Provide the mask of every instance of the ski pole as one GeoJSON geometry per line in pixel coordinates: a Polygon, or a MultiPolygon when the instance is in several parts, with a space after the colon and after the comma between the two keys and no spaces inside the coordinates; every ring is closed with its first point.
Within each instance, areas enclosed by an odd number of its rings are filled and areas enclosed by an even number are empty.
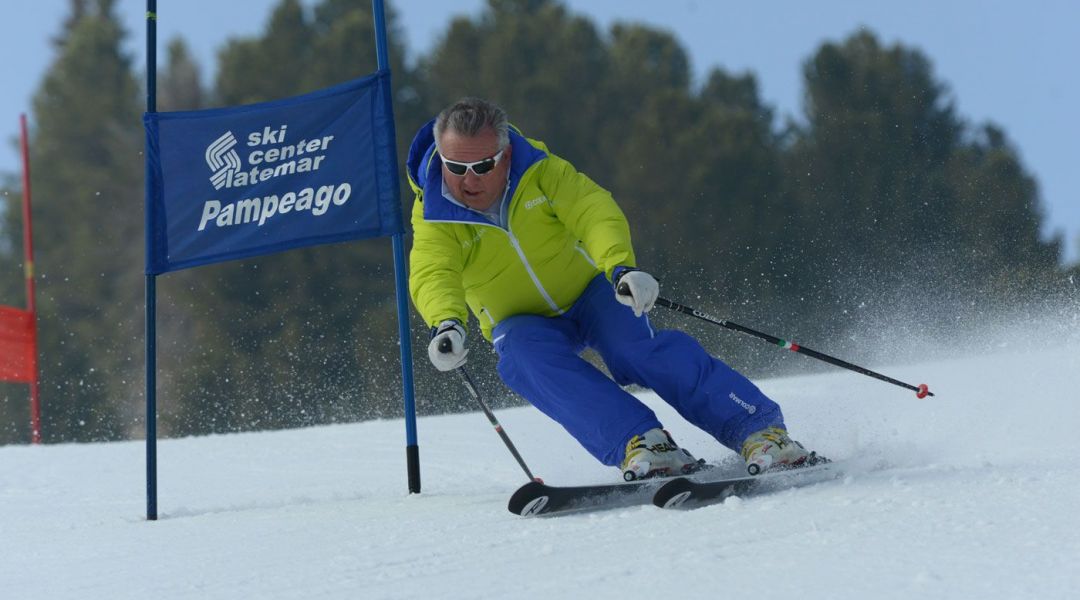
{"type": "MultiPolygon", "coordinates": [[[[534,476],[492,411],[480,395],[474,383],[465,368],[462,366],[455,369],[469,392],[479,405],[493,427],[527,476],[530,481],[543,482],[540,478],[534,476]]],[[[449,353],[453,347],[449,339],[443,339],[440,343],[438,349],[441,353],[449,353]]]]}
{"type": "Polygon", "coordinates": [[[884,381],[888,383],[914,391],[919,399],[934,395],[928,388],[927,384],[911,385],[862,367],[783,339],[722,319],[716,318],[695,309],[658,296],[656,304],[732,330],[750,335],[792,351],[812,357],[827,363],[884,381]]]}

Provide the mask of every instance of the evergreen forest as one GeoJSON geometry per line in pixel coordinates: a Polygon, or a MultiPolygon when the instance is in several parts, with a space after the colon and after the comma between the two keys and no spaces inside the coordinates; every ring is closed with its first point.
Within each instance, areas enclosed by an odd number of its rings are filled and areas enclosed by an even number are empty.
{"type": "MultiPolygon", "coordinates": [[[[888,45],[866,28],[823,43],[802,62],[803,114],[782,119],[761,95],[754,74],[713,69],[694,78],[687,52],[673,33],[626,21],[604,30],[555,0],[490,0],[480,15],[456,18],[425,55],[406,47],[392,0],[387,3],[399,162],[402,166],[413,131],[461,96],[484,96],[506,108],[514,125],[611,191],[630,221],[639,265],[659,278],[663,296],[858,363],[946,356],[958,337],[989,320],[1074,301],[1080,268],[1061,265],[1062,239],[1043,237],[1039,187],[1005,130],[991,122],[973,123],[960,114],[948,83],[935,75],[932,57],[904,44],[888,45]]],[[[132,439],[144,436],[144,74],[139,66],[142,34],[122,29],[114,0],[74,0],[54,42],[55,55],[29,110],[43,433],[48,443],[132,439]]],[[[183,436],[399,417],[403,411],[391,242],[383,239],[310,248],[172,273],[158,278],[158,399],[161,436],[183,436]]],[[[157,110],[189,110],[259,102],[306,93],[375,71],[374,19],[369,2],[280,0],[264,19],[261,35],[231,39],[219,50],[211,81],[183,38],[170,39],[158,67],[157,110]]],[[[714,353],[754,378],[830,368],[659,308],[651,313],[655,326],[688,330],[714,353]]],[[[0,304],[24,306],[20,175],[3,172],[0,238],[0,304]]],[[[474,409],[472,401],[453,376],[436,373],[426,358],[428,330],[411,312],[418,410],[422,415],[474,409]]],[[[0,444],[25,443],[30,436],[26,385],[0,384],[0,444]]],[[[496,408],[522,403],[497,380],[494,352],[470,326],[470,370],[496,408]]],[[[414,200],[402,174],[402,207],[407,215],[414,200]]]]}

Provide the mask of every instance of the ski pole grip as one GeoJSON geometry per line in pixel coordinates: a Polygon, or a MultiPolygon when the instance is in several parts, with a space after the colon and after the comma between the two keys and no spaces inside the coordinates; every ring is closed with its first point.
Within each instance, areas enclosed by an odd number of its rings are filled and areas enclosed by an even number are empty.
{"type": "Polygon", "coordinates": [[[452,341],[448,338],[443,338],[440,342],[438,346],[438,351],[443,354],[447,354],[452,352],[452,341]]]}

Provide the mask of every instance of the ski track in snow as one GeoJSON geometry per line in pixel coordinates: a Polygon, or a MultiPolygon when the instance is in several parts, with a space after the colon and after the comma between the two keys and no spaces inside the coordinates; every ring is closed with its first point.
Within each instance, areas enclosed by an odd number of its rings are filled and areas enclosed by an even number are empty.
{"type": "MultiPolygon", "coordinates": [[[[666,511],[650,506],[527,520],[506,512],[506,500],[525,477],[480,413],[420,418],[419,430],[423,494],[406,494],[403,423],[391,420],[297,430],[165,440],[159,444],[160,521],[146,522],[143,442],[0,447],[0,597],[21,598],[572,598],[678,597],[683,598],[1074,598],[1080,586],[1080,519],[1074,505],[1080,495],[1077,431],[1080,420],[1080,358],[1073,343],[1009,348],[972,358],[877,368],[903,381],[929,383],[937,397],[921,400],[899,388],[844,371],[757,382],[782,405],[792,436],[829,457],[854,460],[850,473],[840,480],[759,497],[737,498],[695,511],[666,511]]],[[[530,407],[500,411],[499,418],[533,471],[555,485],[616,479],[618,472],[595,463],[563,431],[530,407]]],[[[737,464],[734,455],[680,419],[654,395],[642,394],[679,442],[700,457],[737,464]]],[[[447,375],[447,393],[466,393],[447,375]]]]}

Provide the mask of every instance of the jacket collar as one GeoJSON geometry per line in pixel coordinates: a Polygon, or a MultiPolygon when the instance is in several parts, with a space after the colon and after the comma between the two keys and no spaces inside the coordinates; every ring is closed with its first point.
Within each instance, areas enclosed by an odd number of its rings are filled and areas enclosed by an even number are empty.
{"type": "MultiPolygon", "coordinates": [[[[431,120],[418,131],[411,145],[407,162],[407,169],[409,177],[416,186],[423,190],[424,214],[425,221],[442,221],[490,224],[488,220],[478,213],[450,201],[442,195],[443,182],[441,165],[434,143],[434,120],[431,120]]],[[[512,126],[509,133],[512,150],[508,184],[509,188],[501,200],[505,204],[510,202],[523,175],[534,164],[547,157],[547,152],[534,146],[512,126]]]]}

